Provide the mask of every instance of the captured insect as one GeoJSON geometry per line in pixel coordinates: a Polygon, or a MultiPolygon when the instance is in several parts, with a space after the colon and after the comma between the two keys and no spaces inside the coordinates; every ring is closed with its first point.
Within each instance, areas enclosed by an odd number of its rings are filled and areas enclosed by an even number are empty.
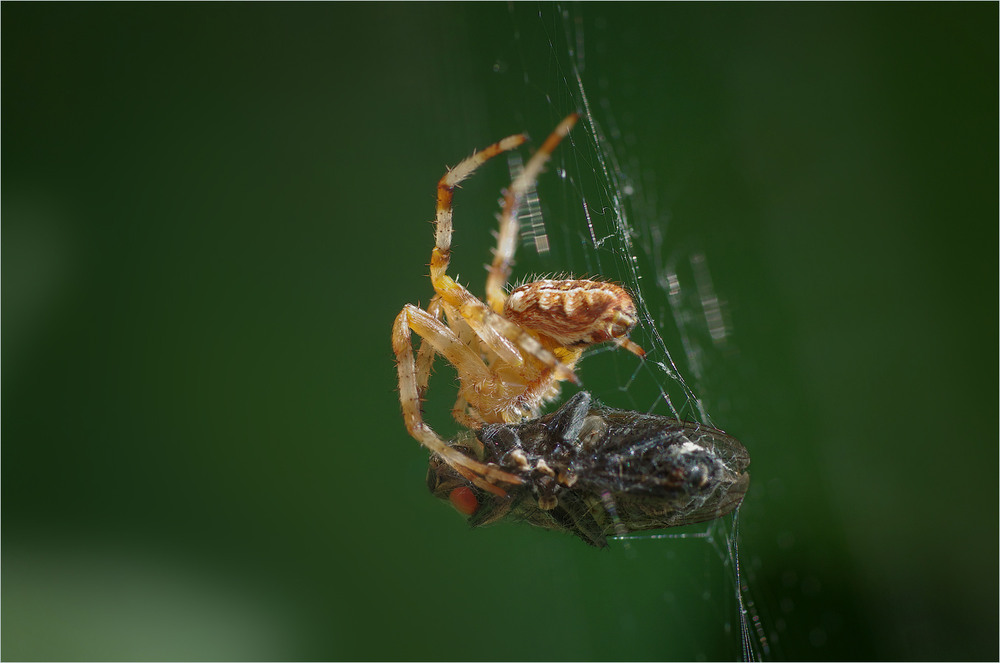
{"type": "Polygon", "coordinates": [[[605,407],[594,402],[588,392],[578,392],[554,413],[518,424],[487,424],[475,432],[468,431],[451,444],[454,449],[481,458],[522,479],[504,498],[479,488],[436,455],[432,456],[426,480],[433,495],[450,501],[474,528],[508,519],[573,534],[592,546],[605,547],[609,536],[709,521],[729,513],[741,503],[749,484],[749,454],[741,443],[724,432],[702,424],[680,421],[666,417],[605,407]]]}
{"type": "Polygon", "coordinates": [[[609,341],[641,357],[645,352],[627,337],[638,320],[633,299],[623,287],[605,281],[574,279],[534,281],[506,292],[518,235],[517,210],[553,151],[579,118],[575,112],[563,120],[526,164],[504,195],[494,258],[489,268],[484,303],[446,274],[450,262],[454,189],[484,163],[502,153],[516,148],[528,140],[524,134],[512,135],[466,158],[442,177],[437,185],[436,240],[431,256],[430,279],[435,293],[425,310],[408,303],[397,316],[392,329],[392,345],[396,357],[402,414],[408,432],[458,474],[480,488],[500,497],[507,495],[502,485],[520,485],[525,479],[447,443],[422,419],[421,404],[436,354],[442,355],[457,369],[460,388],[451,416],[465,427],[476,431],[486,424],[511,424],[539,416],[542,406],[558,397],[561,381],[579,382],[573,370],[587,346],[609,341]],[[414,333],[423,339],[415,358],[411,338],[414,333]]]}

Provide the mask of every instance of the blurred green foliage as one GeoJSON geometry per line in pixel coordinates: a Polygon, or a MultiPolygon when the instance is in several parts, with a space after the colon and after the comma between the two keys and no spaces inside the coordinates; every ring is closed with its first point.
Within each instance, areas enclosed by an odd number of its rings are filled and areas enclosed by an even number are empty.
{"type": "MultiPolygon", "coordinates": [[[[703,252],[731,320],[732,346],[711,356],[699,390],[716,422],[743,439],[753,455],[751,492],[741,514],[742,555],[753,598],[779,659],[984,659],[997,653],[997,4],[588,4],[567,8],[544,4],[7,4],[2,5],[3,658],[8,659],[717,659],[740,655],[735,600],[721,540],[646,541],[599,553],[568,537],[510,525],[470,532],[423,488],[426,455],[406,434],[399,419],[388,328],[404,302],[427,303],[434,183],[445,165],[504,135],[526,129],[539,138],[578,102],[567,63],[577,59],[592,101],[621,122],[615,140],[655,213],[636,228],[667,227],[664,252],[703,252]]],[[[491,236],[456,221],[456,270],[479,292],[491,236]]],[[[457,203],[462,217],[488,219],[505,176],[500,166],[470,182],[457,203]]],[[[433,382],[446,411],[452,373],[442,367],[433,382]]],[[[583,376],[596,386],[622,379],[597,368],[583,376]]],[[[552,205],[569,195],[549,176],[552,205]]]]}

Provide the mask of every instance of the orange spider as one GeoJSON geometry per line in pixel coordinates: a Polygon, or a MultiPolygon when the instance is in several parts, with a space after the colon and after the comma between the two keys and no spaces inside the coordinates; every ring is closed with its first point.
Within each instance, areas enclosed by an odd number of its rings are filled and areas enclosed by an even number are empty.
{"type": "Polygon", "coordinates": [[[459,424],[476,431],[487,423],[516,423],[539,416],[542,405],[558,397],[560,381],[569,380],[579,384],[573,369],[586,347],[609,340],[641,357],[646,353],[627,336],[638,320],[631,296],[617,284],[591,280],[544,280],[528,283],[505,293],[518,236],[517,209],[559,142],[567,135],[579,117],[575,112],[564,119],[536,152],[505,194],[494,256],[486,284],[486,304],[446,274],[451,252],[452,202],[455,187],[490,158],[524,144],[525,134],[512,135],[466,158],[442,177],[437,187],[436,240],[430,264],[430,277],[435,293],[426,310],[406,304],[393,324],[392,343],[397,362],[400,397],[405,424],[410,435],[479,487],[503,497],[507,494],[497,483],[520,484],[522,479],[450,446],[423,421],[420,403],[427,386],[435,354],[441,354],[456,368],[461,387],[451,414],[459,424]],[[424,339],[414,359],[411,331],[424,339]]]}

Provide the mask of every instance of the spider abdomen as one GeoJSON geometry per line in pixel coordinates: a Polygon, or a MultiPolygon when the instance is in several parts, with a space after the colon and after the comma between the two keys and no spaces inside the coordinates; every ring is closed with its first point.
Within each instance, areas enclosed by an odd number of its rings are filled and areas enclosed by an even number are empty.
{"type": "Polygon", "coordinates": [[[580,347],[626,337],[637,322],[636,307],[629,293],[621,287],[612,283],[589,280],[540,280],[520,286],[511,291],[504,304],[504,315],[516,324],[545,334],[564,347],[580,347]]]}

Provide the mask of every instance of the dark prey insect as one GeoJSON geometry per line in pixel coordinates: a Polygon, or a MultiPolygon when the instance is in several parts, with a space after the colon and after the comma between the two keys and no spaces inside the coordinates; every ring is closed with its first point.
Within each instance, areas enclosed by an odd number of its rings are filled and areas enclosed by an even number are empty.
{"type": "Polygon", "coordinates": [[[467,431],[449,446],[519,477],[523,482],[508,489],[505,497],[483,489],[467,479],[436,454],[431,457],[427,479],[430,490],[436,497],[449,500],[474,528],[504,519],[521,520],[540,527],[572,533],[591,545],[605,548],[607,536],[703,522],[725,515],[740,505],[749,484],[749,454],[740,442],[723,432],[703,424],[680,421],[662,416],[609,408],[595,403],[588,392],[579,392],[554,413],[517,424],[485,424],[479,431],[467,431]]]}

